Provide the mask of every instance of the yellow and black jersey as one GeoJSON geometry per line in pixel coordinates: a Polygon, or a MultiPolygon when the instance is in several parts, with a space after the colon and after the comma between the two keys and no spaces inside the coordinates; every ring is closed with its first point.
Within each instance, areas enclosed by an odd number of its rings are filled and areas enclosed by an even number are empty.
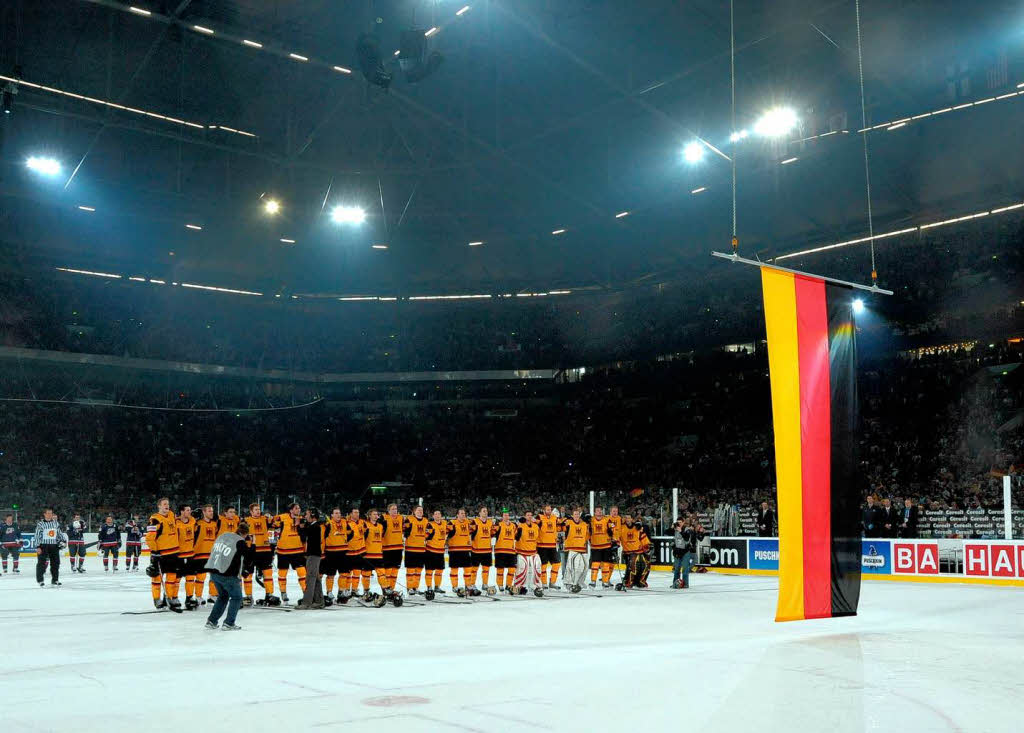
{"type": "Polygon", "coordinates": [[[249,527],[249,536],[251,539],[251,545],[254,551],[259,552],[266,552],[270,551],[269,535],[270,523],[268,516],[261,515],[260,517],[250,517],[246,520],[249,527]]]}
{"type": "Polygon", "coordinates": [[[491,551],[492,547],[492,539],[495,533],[496,526],[494,520],[489,518],[485,520],[480,518],[474,518],[471,523],[472,543],[471,547],[472,551],[480,553],[486,553],[491,551]]]}
{"type": "Polygon", "coordinates": [[[582,520],[578,522],[570,518],[564,521],[563,525],[564,535],[564,549],[568,552],[577,552],[584,553],[587,551],[587,547],[589,536],[589,524],[582,520]]]}
{"type": "Polygon", "coordinates": [[[541,514],[538,519],[539,534],[537,546],[541,548],[555,548],[557,544],[557,536],[559,529],[560,522],[558,517],[554,515],[548,516],[541,514]]]}
{"type": "Polygon", "coordinates": [[[229,517],[225,515],[221,515],[218,519],[219,525],[219,534],[228,533],[236,533],[238,529],[241,520],[237,515],[233,517],[229,517]]]}
{"type": "Polygon", "coordinates": [[[347,520],[348,530],[348,547],[347,554],[350,556],[357,556],[364,555],[366,551],[367,522],[362,519],[357,520],[347,520]]]}
{"type": "Polygon", "coordinates": [[[387,514],[381,519],[384,525],[383,540],[383,551],[401,550],[403,548],[404,536],[404,517],[400,514],[393,515],[387,514]]]}
{"type": "Polygon", "coordinates": [[[287,555],[305,553],[305,545],[298,533],[295,521],[289,512],[275,517],[273,521],[273,527],[279,532],[279,536],[277,546],[277,553],[280,555],[287,555]]]}
{"type": "Polygon", "coordinates": [[[179,547],[178,551],[179,557],[186,558],[191,558],[195,555],[194,548],[197,524],[194,518],[190,517],[186,520],[181,518],[177,522],[178,545],[179,547]]]}
{"type": "Polygon", "coordinates": [[[531,523],[521,522],[517,527],[515,536],[516,540],[516,553],[520,555],[529,555],[536,554],[538,540],[540,531],[539,526],[535,522],[531,523]]]}
{"type": "Polygon", "coordinates": [[[383,521],[379,519],[376,523],[366,522],[366,528],[365,543],[366,547],[365,556],[369,559],[381,559],[383,555],[383,538],[385,529],[385,525],[383,521]]]}
{"type": "Polygon", "coordinates": [[[448,522],[442,519],[442,521],[438,522],[431,521],[428,523],[426,545],[426,550],[429,552],[443,554],[445,551],[445,547],[448,531],[448,522]]]}
{"type": "Polygon", "coordinates": [[[646,535],[641,526],[636,524],[631,525],[623,524],[619,530],[619,542],[624,553],[635,553],[645,551],[643,546],[646,535]]]}
{"type": "Polygon", "coordinates": [[[206,559],[210,556],[211,549],[218,535],[218,523],[216,519],[207,520],[204,518],[197,521],[196,526],[194,544],[194,556],[198,559],[206,559]]]}
{"type": "Polygon", "coordinates": [[[495,527],[495,537],[494,552],[500,554],[515,554],[516,548],[516,537],[517,525],[511,522],[507,522],[501,521],[495,527]]]}
{"type": "Polygon", "coordinates": [[[405,537],[405,547],[406,551],[419,552],[424,552],[427,538],[427,532],[431,521],[426,518],[418,518],[411,515],[406,517],[403,526],[403,530],[405,537]]]}
{"type": "Polygon", "coordinates": [[[159,555],[172,555],[178,552],[179,544],[176,518],[172,512],[163,515],[158,512],[150,516],[147,527],[146,542],[151,553],[159,555]]]}
{"type": "Polygon", "coordinates": [[[620,537],[620,530],[624,524],[621,515],[609,515],[607,518],[610,532],[612,537],[615,542],[621,542],[620,537]]]}
{"type": "Polygon", "coordinates": [[[471,548],[471,522],[467,519],[460,520],[456,519],[448,522],[448,543],[449,551],[460,552],[468,552],[471,548]]]}
{"type": "Polygon", "coordinates": [[[348,527],[347,520],[342,519],[337,521],[329,520],[324,524],[325,532],[324,550],[328,553],[341,552],[346,552],[348,548],[348,527]]]}
{"type": "Polygon", "coordinates": [[[611,547],[613,537],[608,517],[593,517],[589,518],[590,539],[591,548],[596,549],[605,549],[611,547]]]}

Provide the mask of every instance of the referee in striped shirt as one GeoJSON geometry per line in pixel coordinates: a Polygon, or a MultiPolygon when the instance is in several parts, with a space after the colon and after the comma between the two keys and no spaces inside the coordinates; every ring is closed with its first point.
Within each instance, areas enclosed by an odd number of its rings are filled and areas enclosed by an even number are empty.
{"type": "Polygon", "coordinates": [[[60,552],[67,544],[67,537],[61,528],[52,508],[48,507],[44,511],[44,518],[38,521],[35,531],[35,542],[38,555],[36,573],[36,579],[41,588],[45,586],[44,579],[47,563],[49,563],[51,579],[51,586],[60,586],[59,577],[60,552]]]}

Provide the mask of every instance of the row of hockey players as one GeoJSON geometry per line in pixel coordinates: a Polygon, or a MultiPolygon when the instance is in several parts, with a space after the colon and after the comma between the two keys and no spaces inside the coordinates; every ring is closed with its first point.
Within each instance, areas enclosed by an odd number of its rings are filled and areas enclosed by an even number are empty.
{"type": "MultiPolygon", "coordinates": [[[[143,530],[137,515],[124,524],[123,532],[116,526],[113,516],[108,515],[99,529],[96,545],[98,554],[102,556],[104,572],[108,572],[112,569],[113,573],[118,573],[119,556],[123,541],[126,572],[137,572],[142,548],[143,530]]],[[[84,564],[88,545],[85,540],[85,523],[79,514],[75,514],[71,522],[65,529],[67,540],[71,572],[85,573],[84,564]]]]}
{"type": "MultiPolygon", "coordinates": [[[[112,564],[113,572],[118,572],[119,556],[122,545],[125,551],[125,571],[137,571],[142,548],[143,532],[137,516],[125,523],[123,531],[116,526],[113,516],[108,516],[100,527],[96,547],[103,560],[104,571],[109,572],[112,564]]],[[[19,573],[20,556],[22,549],[21,529],[15,524],[13,514],[7,514],[0,526],[0,558],[3,573],[8,573],[8,559],[13,573],[19,573]]],[[[79,514],[75,514],[63,530],[65,536],[71,572],[83,573],[87,547],[85,537],[86,525],[79,514]]]]}
{"type": "MultiPolygon", "coordinates": [[[[380,603],[400,598],[399,570],[405,568],[405,589],[411,596],[422,591],[429,601],[440,591],[447,563],[451,586],[460,595],[533,590],[538,596],[546,589],[558,589],[563,557],[566,561],[566,590],[580,593],[590,569],[589,587],[610,587],[613,566],[621,550],[627,563],[626,586],[646,586],[650,541],[643,527],[614,508],[608,516],[599,506],[591,517],[576,508],[569,519],[557,516],[548,505],[536,516],[530,511],[514,522],[507,510],[497,522],[483,506],[473,520],[461,509],[454,519],[445,519],[438,510],[428,519],[420,506],[405,516],[393,504],[383,514],[372,508],[364,519],[357,508],[345,514],[337,507],[322,522],[314,509],[303,512],[296,502],[283,514],[268,517],[254,502],[245,521],[251,556],[243,571],[244,604],[253,605],[253,582],[263,586],[264,596],[256,605],[287,603],[288,571],[294,569],[300,589],[306,591],[306,544],[321,548],[317,582],[325,583],[324,605],[347,602],[352,596],[368,594],[374,573],[382,591],[380,603]],[[281,596],[274,595],[275,556],[277,589],[281,596]],[[313,532],[317,541],[307,542],[313,532]]],[[[219,533],[237,531],[241,520],[232,508],[217,518],[211,505],[205,505],[198,520],[186,504],[174,515],[167,499],[161,499],[147,526],[146,542],[151,552],[150,577],[154,606],[179,611],[179,583],[184,578],[186,610],[194,609],[202,603],[210,551],[219,533]]],[[[208,590],[212,602],[217,593],[211,581],[208,590]]]]}

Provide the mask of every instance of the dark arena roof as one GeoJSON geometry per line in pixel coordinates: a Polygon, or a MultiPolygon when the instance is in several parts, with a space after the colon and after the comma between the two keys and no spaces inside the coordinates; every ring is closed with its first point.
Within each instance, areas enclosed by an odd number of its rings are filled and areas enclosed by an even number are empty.
{"type": "MultiPolygon", "coordinates": [[[[767,257],[866,236],[868,231],[854,6],[848,2],[745,2],[735,16],[735,128],[752,134],[731,144],[729,8],[718,1],[618,3],[597,0],[376,2],[178,0],[145,2],[37,0],[0,7],[0,67],[11,113],[3,115],[1,185],[5,266],[34,267],[53,278],[57,267],[262,293],[357,297],[610,291],[662,285],[719,289],[737,275],[706,256],[711,249],[728,249],[731,233],[731,152],[736,156],[740,252],[767,257]],[[375,38],[390,88],[370,84],[362,72],[356,44],[368,34],[375,38]],[[426,65],[408,75],[397,57],[402,31],[436,29],[422,39],[426,65]],[[794,111],[796,126],[771,140],[753,132],[762,113],[774,107],[794,111]],[[361,225],[338,225],[330,216],[336,206],[362,207],[366,217],[361,225]],[[53,157],[62,170],[50,179],[25,167],[29,156],[53,157]],[[699,140],[700,161],[686,162],[686,145],[699,140]],[[273,216],[262,208],[271,198],[281,206],[273,216]]],[[[898,289],[904,250],[925,234],[918,226],[1019,203],[1022,150],[1015,140],[1024,98],[1017,95],[1024,69],[1018,33],[1005,22],[1015,4],[910,1],[865,9],[863,63],[875,233],[912,230],[878,242],[880,282],[898,289]]],[[[828,263],[822,255],[789,261],[863,281],[870,277],[870,256],[862,242],[828,263]]],[[[1015,226],[1021,215],[1013,209],[1001,215],[1015,226]]]]}

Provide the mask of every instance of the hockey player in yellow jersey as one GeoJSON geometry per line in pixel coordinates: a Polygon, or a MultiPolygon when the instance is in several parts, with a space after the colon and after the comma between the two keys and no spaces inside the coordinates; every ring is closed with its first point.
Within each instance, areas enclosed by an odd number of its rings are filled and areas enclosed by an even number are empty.
{"type": "Polygon", "coordinates": [[[252,560],[245,564],[243,577],[244,593],[244,605],[253,606],[252,592],[254,573],[263,587],[265,597],[259,601],[259,605],[280,605],[280,600],[273,595],[273,550],[270,544],[271,518],[262,514],[261,504],[253,502],[249,507],[249,516],[246,521],[249,528],[249,541],[252,551],[252,560]]]}
{"type": "Polygon", "coordinates": [[[189,504],[179,505],[179,511],[177,525],[179,548],[179,559],[181,566],[181,573],[184,577],[185,585],[185,610],[195,610],[200,605],[195,596],[195,587],[198,570],[194,547],[197,527],[197,522],[192,516],[192,510],[189,504]]]}
{"type": "MultiPolygon", "coordinates": [[[[201,515],[197,522],[196,527],[194,545],[194,560],[196,566],[195,595],[203,603],[203,591],[207,576],[205,564],[209,558],[212,547],[218,535],[218,522],[212,505],[206,503],[201,510],[201,515]]],[[[209,586],[209,602],[213,604],[217,595],[216,588],[211,579],[209,586]]]]}
{"type": "Polygon", "coordinates": [[[336,575],[338,580],[337,603],[346,603],[349,597],[350,581],[350,565],[347,554],[349,533],[347,521],[343,516],[340,508],[334,507],[325,525],[324,557],[321,566],[321,574],[325,579],[326,590],[324,596],[325,606],[333,605],[336,599],[333,595],[336,575]]]}
{"type": "Polygon", "coordinates": [[[566,565],[563,577],[566,588],[574,593],[579,593],[586,582],[587,560],[587,551],[590,532],[590,526],[582,517],[582,509],[577,507],[572,511],[572,516],[563,522],[564,542],[566,553],[566,565]]]}
{"type": "Polygon", "coordinates": [[[177,598],[180,568],[180,561],[178,556],[179,544],[176,518],[169,508],[169,501],[166,497],[158,500],[157,509],[150,517],[147,526],[146,543],[150,551],[150,564],[146,571],[151,579],[151,588],[154,605],[157,609],[166,608],[178,613],[183,611],[177,598]],[[165,593],[161,600],[162,588],[165,593]]]}
{"type": "Polygon", "coordinates": [[[444,520],[440,511],[435,510],[427,527],[426,542],[425,568],[427,572],[426,579],[427,589],[425,593],[426,600],[433,600],[437,592],[445,592],[440,589],[445,567],[445,550],[448,532],[448,522],[444,520]]]}
{"type": "Polygon", "coordinates": [[[406,516],[403,522],[403,532],[405,539],[405,552],[406,582],[407,592],[411,595],[417,594],[426,563],[426,543],[429,520],[425,517],[421,506],[415,506],[412,515],[406,516]]]}
{"type": "Polygon", "coordinates": [[[388,581],[388,585],[394,594],[400,567],[402,563],[404,539],[404,518],[398,511],[397,504],[390,504],[382,520],[384,525],[382,570],[388,581]]]}
{"type": "Polygon", "coordinates": [[[274,517],[272,526],[278,533],[277,553],[278,573],[278,586],[282,602],[288,603],[287,588],[287,578],[289,567],[295,570],[301,590],[305,591],[306,574],[305,563],[305,544],[297,532],[297,525],[301,516],[301,506],[297,503],[291,503],[288,512],[274,517]]]}
{"type": "Polygon", "coordinates": [[[477,519],[473,519],[471,525],[471,533],[472,537],[470,583],[476,593],[483,591],[493,595],[497,590],[491,581],[491,572],[494,564],[492,546],[495,533],[495,521],[488,516],[488,511],[487,507],[480,507],[477,519]],[[476,589],[476,581],[478,569],[481,571],[481,589],[476,589]]]}
{"type": "Polygon", "coordinates": [[[589,518],[591,574],[590,588],[595,588],[598,574],[601,573],[603,587],[607,588],[611,587],[610,581],[612,570],[613,537],[610,519],[604,515],[603,507],[597,506],[593,517],[589,518]]]}
{"type": "Polygon", "coordinates": [[[619,529],[619,539],[627,568],[624,583],[616,586],[617,590],[634,587],[647,588],[647,578],[650,571],[650,563],[648,555],[651,545],[648,537],[642,525],[636,523],[631,515],[627,514],[623,519],[623,523],[619,529]]]}
{"type": "Polygon", "coordinates": [[[500,589],[511,591],[514,579],[516,566],[516,539],[517,525],[511,521],[510,514],[507,510],[502,512],[502,519],[495,527],[494,559],[497,577],[497,584],[500,589]]]}
{"type": "Polygon", "coordinates": [[[558,533],[561,527],[561,522],[558,516],[554,514],[550,505],[545,505],[538,519],[539,535],[537,545],[541,566],[541,584],[546,589],[553,589],[558,587],[557,583],[561,564],[561,560],[557,548],[558,533]]]}
{"type": "Polygon", "coordinates": [[[471,534],[472,524],[468,519],[466,509],[459,509],[455,519],[448,522],[448,552],[451,584],[454,591],[461,597],[469,595],[469,589],[472,584],[470,580],[472,564],[471,548],[472,540],[471,534]],[[463,585],[459,586],[459,572],[461,568],[463,585]]]}

